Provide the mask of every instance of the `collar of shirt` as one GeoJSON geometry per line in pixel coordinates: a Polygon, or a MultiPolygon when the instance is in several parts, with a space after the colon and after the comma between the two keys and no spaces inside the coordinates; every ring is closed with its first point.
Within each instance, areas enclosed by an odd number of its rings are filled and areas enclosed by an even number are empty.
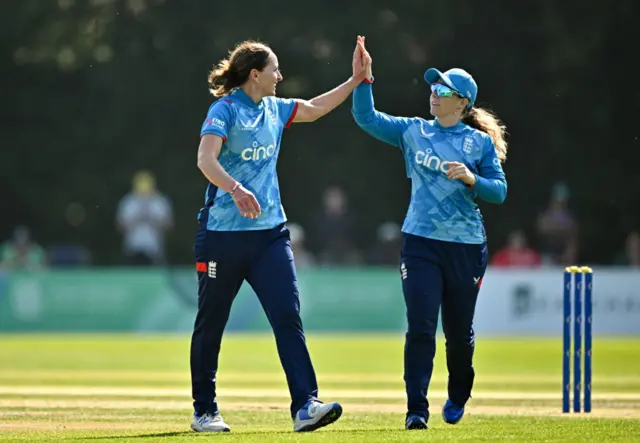
{"type": "Polygon", "coordinates": [[[445,127],[440,124],[436,118],[434,122],[434,127],[439,130],[442,131],[448,132],[459,133],[463,131],[467,125],[460,121],[455,125],[449,127],[445,127]]]}
{"type": "Polygon", "coordinates": [[[229,95],[234,98],[240,102],[251,108],[258,109],[262,109],[264,105],[264,100],[262,100],[257,105],[253,100],[242,88],[238,87],[229,95]]]}

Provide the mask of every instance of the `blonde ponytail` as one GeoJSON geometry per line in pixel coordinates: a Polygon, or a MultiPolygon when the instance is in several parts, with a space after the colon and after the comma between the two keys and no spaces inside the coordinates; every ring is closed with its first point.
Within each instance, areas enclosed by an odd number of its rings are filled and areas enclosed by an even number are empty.
{"type": "Polygon", "coordinates": [[[462,122],[476,129],[487,133],[493,141],[498,158],[501,162],[505,162],[507,157],[508,144],[505,138],[506,133],[506,127],[494,113],[486,109],[473,107],[466,112],[462,119],[462,122]]]}

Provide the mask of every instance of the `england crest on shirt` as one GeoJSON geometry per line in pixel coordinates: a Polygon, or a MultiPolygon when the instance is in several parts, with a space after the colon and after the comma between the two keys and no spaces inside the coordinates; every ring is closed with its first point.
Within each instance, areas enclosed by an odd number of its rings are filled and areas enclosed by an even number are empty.
{"type": "Polygon", "coordinates": [[[471,154],[474,142],[473,137],[471,136],[466,136],[463,143],[463,152],[467,154],[471,154]]]}

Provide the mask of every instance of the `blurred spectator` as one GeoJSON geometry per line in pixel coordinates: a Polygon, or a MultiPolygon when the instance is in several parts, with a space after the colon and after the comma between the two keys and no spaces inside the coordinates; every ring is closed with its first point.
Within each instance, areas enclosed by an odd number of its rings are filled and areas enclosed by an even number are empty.
{"type": "Polygon", "coordinates": [[[43,248],[39,245],[32,241],[31,235],[29,229],[23,226],[19,226],[14,231],[12,238],[0,247],[0,268],[6,270],[37,270],[46,267],[46,257],[43,248]]]}
{"type": "Polygon", "coordinates": [[[146,171],[141,171],[134,174],[132,192],[122,198],[117,209],[117,226],[124,236],[123,251],[127,257],[130,264],[141,265],[153,265],[163,263],[165,258],[164,239],[166,231],[172,227],[173,221],[171,204],[169,200],[156,189],[155,179],[153,175],[146,171]]]}
{"type": "Polygon", "coordinates": [[[491,266],[502,267],[523,267],[527,268],[538,267],[541,265],[541,257],[539,253],[527,245],[527,240],[525,235],[521,230],[517,230],[510,233],[506,246],[496,252],[491,262],[491,266]]]}
{"type": "Polygon", "coordinates": [[[634,268],[640,268],[640,232],[636,231],[631,231],[627,237],[625,243],[625,247],[623,251],[619,253],[615,261],[616,265],[633,267],[634,268]]]}
{"type": "Polygon", "coordinates": [[[372,265],[399,265],[400,261],[400,252],[402,245],[402,237],[401,226],[394,222],[385,222],[378,227],[377,232],[377,240],[369,256],[368,262],[372,265]]]}
{"type": "Polygon", "coordinates": [[[343,190],[338,187],[330,187],[325,190],[323,197],[323,208],[321,213],[316,217],[314,229],[314,240],[318,245],[318,259],[321,264],[331,265],[340,264],[354,264],[359,263],[360,259],[354,240],[354,223],[351,215],[348,210],[347,198],[343,190]]]}
{"type": "Polygon", "coordinates": [[[296,266],[297,268],[314,266],[315,262],[315,257],[306,249],[305,242],[305,232],[301,225],[294,223],[286,223],[290,232],[291,242],[296,266]]]}
{"type": "Polygon", "coordinates": [[[537,229],[540,241],[539,247],[544,263],[551,265],[575,265],[578,253],[578,240],[577,236],[578,226],[568,208],[569,189],[563,184],[556,184],[553,188],[549,205],[547,209],[539,215],[537,223],[537,229]]]}

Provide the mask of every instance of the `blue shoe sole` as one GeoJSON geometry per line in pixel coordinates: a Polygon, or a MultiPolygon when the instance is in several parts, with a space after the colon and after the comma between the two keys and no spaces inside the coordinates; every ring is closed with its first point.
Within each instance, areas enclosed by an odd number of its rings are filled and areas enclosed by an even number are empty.
{"type": "Polygon", "coordinates": [[[452,420],[448,418],[443,409],[442,416],[444,421],[448,424],[454,425],[460,422],[464,416],[464,410],[462,413],[457,419],[453,420],[452,420]]]}
{"type": "Polygon", "coordinates": [[[340,404],[335,404],[329,412],[322,417],[319,421],[314,424],[308,425],[296,431],[297,432],[311,432],[323,427],[331,424],[338,420],[342,414],[343,410],[340,404]]]}

